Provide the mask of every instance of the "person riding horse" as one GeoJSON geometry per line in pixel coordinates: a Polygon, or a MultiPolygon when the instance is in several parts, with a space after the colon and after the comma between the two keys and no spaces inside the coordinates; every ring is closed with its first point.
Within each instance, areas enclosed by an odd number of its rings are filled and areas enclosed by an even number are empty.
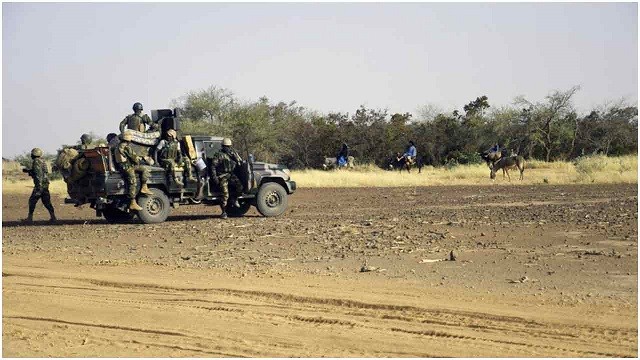
{"type": "Polygon", "coordinates": [[[414,141],[409,141],[407,149],[404,154],[400,157],[399,156],[398,161],[404,159],[411,165],[415,164],[416,156],[417,156],[417,152],[414,141]]]}

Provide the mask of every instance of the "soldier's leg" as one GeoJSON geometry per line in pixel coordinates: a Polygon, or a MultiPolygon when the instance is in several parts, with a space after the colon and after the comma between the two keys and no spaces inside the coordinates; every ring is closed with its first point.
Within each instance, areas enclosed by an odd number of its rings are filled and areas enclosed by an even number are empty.
{"type": "MultiPolygon", "coordinates": [[[[150,173],[147,167],[142,165],[138,165],[135,167],[135,171],[140,173],[141,181],[141,188],[140,193],[146,195],[153,195],[153,191],[152,193],[147,186],[147,183],[149,179],[150,175],[150,173]]],[[[134,177],[135,179],[135,175],[134,173],[134,177]]]]}
{"type": "Polygon", "coordinates": [[[230,188],[229,190],[230,202],[236,207],[240,207],[240,204],[238,202],[238,198],[241,194],[243,189],[242,183],[236,175],[232,175],[229,180],[229,184],[230,188]]]}
{"type": "Polygon", "coordinates": [[[226,177],[221,177],[219,185],[222,191],[222,195],[221,208],[222,212],[221,217],[223,218],[227,218],[226,209],[229,197],[229,189],[228,185],[229,179],[226,177]]]}
{"type": "Polygon", "coordinates": [[[129,209],[138,211],[143,209],[136,203],[136,192],[137,182],[136,175],[135,171],[133,167],[129,167],[123,170],[123,174],[126,179],[128,186],[129,209]]]}
{"type": "Polygon", "coordinates": [[[50,193],[48,189],[44,189],[42,192],[42,200],[43,204],[48,211],[49,211],[50,217],[50,221],[56,221],[57,219],[55,215],[54,207],[53,206],[51,202],[50,195],[50,193]]]}
{"type": "Polygon", "coordinates": [[[176,171],[176,169],[178,165],[175,161],[171,160],[169,163],[170,169],[170,173],[172,174],[174,182],[179,186],[182,187],[183,185],[183,183],[179,176],[177,176],[176,171]]]}
{"type": "Polygon", "coordinates": [[[191,160],[188,156],[183,158],[182,166],[185,174],[188,180],[193,181],[197,180],[194,178],[192,170],[191,160]]]}
{"type": "Polygon", "coordinates": [[[28,204],[29,207],[28,214],[27,218],[25,219],[28,223],[33,221],[33,215],[37,202],[38,201],[40,197],[40,193],[35,190],[37,189],[34,189],[29,199],[28,204]]]}

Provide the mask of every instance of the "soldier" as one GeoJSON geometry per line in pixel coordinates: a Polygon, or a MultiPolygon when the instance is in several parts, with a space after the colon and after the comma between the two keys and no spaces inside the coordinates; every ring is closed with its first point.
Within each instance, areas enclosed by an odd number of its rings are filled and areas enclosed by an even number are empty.
{"type": "Polygon", "coordinates": [[[223,195],[221,206],[222,211],[221,218],[225,219],[227,218],[226,207],[230,196],[229,189],[230,183],[234,189],[233,194],[234,196],[232,204],[236,207],[240,207],[236,197],[242,190],[242,185],[239,179],[233,172],[236,166],[240,165],[243,160],[232,147],[232,141],[228,138],[224,138],[222,142],[222,149],[216,153],[212,159],[210,168],[212,181],[221,188],[223,195]]]}
{"type": "Polygon", "coordinates": [[[90,135],[85,133],[85,134],[82,135],[80,139],[81,140],[81,144],[73,147],[77,150],[84,150],[92,148],[92,146],[90,145],[92,141],[92,139],[90,135]]]}
{"type": "Polygon", "coordinates": [[[32,164],[30,169],[23,169],[23,171],[29,174],[33,178],[34,184],[34,188],[29,199],[29,212],[25,222],[32,223],[33,221],[33,214],[36,205],[39,199],[42,199],[42,203],[49,212],[50,216],[50,222],[55,222],[57,219],[50,198],[48,172],[47,166],[41,158],[43,154],[42,150],[38,148],[34,148],[31,152],[32,164]]]}
{"type": "Polygon", "coordinates": [[[157,128],[157,124],[153,123],[147,114],[142,114],[143,109],[143,105],[137,101],[132,107],[135,114],[130,114],[122,120],[119,126],[120,132],[123,133],[125,129],[131,129],[136,131],[145,132],[145,125],[149,126],[151,130],[155,130],[157,128]]]}
{"type": "Polygon", "coordinates": [[[166,139],[161,140],[158,144],[156,150],[159,155],[159,163],[165,168],[168,177],[171,174],[175,182],[179,187],[183,187],[183,182],[181,180],[176,174],[175,170],[177,166],[183,165],[183,158],[180,144],[176,138],[177,134],[175,130],[169,129],[166,134],[166,139]]]}
{"type": "Polygon", "coordinates": [[[129,209],[139,211],[143,209],[136,203],[136,195],[137,179],[136,172],[141,173],[141,186],[140,193],[144,195],[152,195],[153,193],[148,189],[147,184],[150,175],[148,170],[145,165],[141,165],[141,157],[135,154],[130,145],[133,136],[131,132],[125,131],[122,135],[122,140],[115,150],[115,160],[119,165],[122,173],[128,184],[128,195],[130,199],[129,209]]]}

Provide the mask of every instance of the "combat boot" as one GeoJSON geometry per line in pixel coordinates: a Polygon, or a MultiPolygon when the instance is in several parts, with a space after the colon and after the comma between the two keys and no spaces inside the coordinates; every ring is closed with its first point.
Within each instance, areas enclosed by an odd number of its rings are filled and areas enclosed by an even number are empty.
{"type": "Polygon", "coordinates": [[[146,195],[153,195],[153,193],[148,187],[146,183],[143,183],[141,187],[140,193],[146,195]]]}
{"type": "Polygon", "coordinates": [[[52,223],[57,221],[57,218],[54,212],[50,212],[50,220],[48,220],[52,223]]]}
{"type": "Polygon", "coordinates": [[[139,211],[143,210],[143,208],[139,206],[135,199],[132,199],[130,203],[129,208],[130,210],[139,211]]]}
{"type": "Polygon", "coordinates": [[[23,219],[23,222],[28,223],[33,223],[33,215],[31,212],[27,217],[26,219],[23,219]]]}
{"type": "Polygon", "coordinates": [[[225,207],[227,206],[221,205],[222,213],[220,217],[223,219],[227,219],[228,217],[227,212],[226,214],[225,207]]]}
{"type": "Polygon", "coordinates": [[[240,208],[240,204],[236,198],[232,203],[232,206],[236,208],[240,208]]]}

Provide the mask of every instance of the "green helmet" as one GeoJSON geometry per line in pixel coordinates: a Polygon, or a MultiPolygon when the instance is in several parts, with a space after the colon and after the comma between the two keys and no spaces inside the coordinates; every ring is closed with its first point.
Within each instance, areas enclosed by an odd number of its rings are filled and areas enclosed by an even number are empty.
{"type": "Polygon", "coordinates": [[[230,138],[223,138],[222,145],[225,146],[232,146],[232,142],[230,138]]]}
{"type": "Polygon", "coordinates": [[[91,136],[88,134],[83,134],[81,137],[81,142],[84,144],[90,143],[92,140],[91,136]]]}
{"type": "Polygon", "coordinates": [[[33,148],[31,152],[31,156],[34,157],[41,157],[43,155],[43,151],[39,148],[33,148]]]}
{"type": "Polygon", "coordinates": [[[134,112],[139,110],[140,111],[144,110],[143,109],[143,105],[141,103],[137,102],[133,104],[133,108],[132,106],[134,112]]]}

